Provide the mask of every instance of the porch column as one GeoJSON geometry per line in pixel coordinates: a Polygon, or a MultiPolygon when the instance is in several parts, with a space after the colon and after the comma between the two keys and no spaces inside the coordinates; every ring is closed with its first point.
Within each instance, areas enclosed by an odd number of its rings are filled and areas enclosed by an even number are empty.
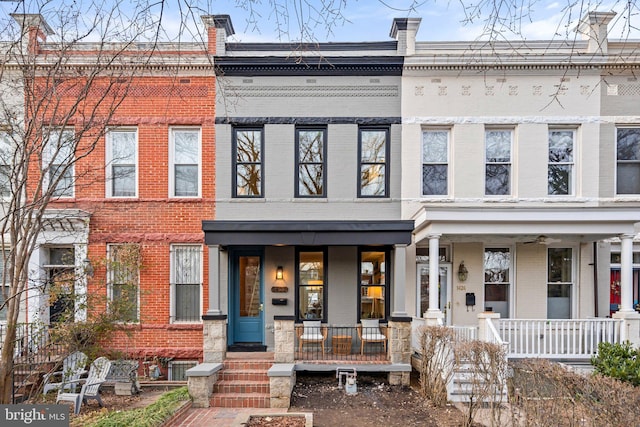
{"type": "Polygon", "coordinates": [[[394,258],[394,292],[392,317],[404,317],[408,316],[405,309],[405,298],[406,276],[406,251],[407,245],[395,245],[394,258]]]}
{"type": "Polygon", "coordinates": [[[217,316],[222,314],[220,307],[220,249],[219,245],[213,245],[208,247],[209,251],[209,306],[206,314],[210,316],[217,316]]]}
{"type": "Polygon", "coordinates": [[[443,315],[439,308],[438,304],[439,294],[438,290],[439,278],[439,242],[440,234],[428,235],[429,241],[429,306],[426,315],[427,325],[437,325],[442,323],[443,315]]]}
{"type": "Polygon", "coordinates": [[[625,234],[620,236],[621,242],[621,282],[620,286],[621,292],[621,297],[620,312],[634,312],[633,305],[633,273],[632,269],[633,265],[633,234],[625,234]]]}

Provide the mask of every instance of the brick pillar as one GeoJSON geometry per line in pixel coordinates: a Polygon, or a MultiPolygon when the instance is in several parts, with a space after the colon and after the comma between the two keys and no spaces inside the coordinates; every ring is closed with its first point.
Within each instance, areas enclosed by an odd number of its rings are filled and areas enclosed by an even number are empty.
{"type": "Polygon", "coordinates": [[[294,316],[274,316],[274,336],[275,342],[274,363],[294,363],[295,343],[295,333],[294,316]]]}
{"type": "MultiPolygon", "coordinates": [[[[412,353],[411,344],[411,317],[392,317],[388,325],[388,352],[391,364],[406,364],[410,366],[412,353]]],[[[393,385],[410,385],[410,372],[405,371],[403,372],[389,372],[389,383],[393,385]]]]}
{"type": "Polygon", "coordinates": [[[226,357],[227,341],[227,315],[217,315],[213,316],[209,315],[205,315],[203,318],[203,361],[206,363],[212,363],[216,362],[220,363],[224,361],[226,357]]]}

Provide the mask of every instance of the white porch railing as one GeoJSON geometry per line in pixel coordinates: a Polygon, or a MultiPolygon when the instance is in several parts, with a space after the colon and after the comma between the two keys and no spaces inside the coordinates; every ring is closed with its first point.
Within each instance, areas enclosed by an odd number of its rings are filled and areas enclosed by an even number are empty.
{"type": "MultiPolygon", "coordinates": [[[[454,331],[455,339],[456,342],[478,340],[478,326],[446,326],[454,331]]],[[[412,351],[415,353],[421,353],[420,336],[420,331],[421,327],[426,326],[426,319],[414,317],[412,321],[412,337],[411,335],[412,351]]]]}
{"type": "Polygon", "coordinates": [[[599,342],[620,343],[620,337],[621,319],[596,319],[557,320],[543,319],[500,319],[498,330],[501,339],[508,343],[508,358],[525,358],[530,357],[555,358],[588,359],[597,353],[599,342]]]}

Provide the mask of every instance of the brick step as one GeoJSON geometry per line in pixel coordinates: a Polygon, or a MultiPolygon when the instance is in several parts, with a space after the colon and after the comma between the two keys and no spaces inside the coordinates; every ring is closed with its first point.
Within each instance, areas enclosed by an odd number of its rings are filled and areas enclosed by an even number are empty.
{"type": "Polygon", "coordinates": [[[223,362],[223,368],[226,370],[264,370],[265,372],[274,364],[273,360],[232,360],[228,359],[223,362]]]}
{"type": "Polygon", "coordinates": [[[269,379],[266,370],[228,370],[224,369],[219,374],[219,381],[261,381],[268,381],[269,379]]]}
{"type": "Polygon", "coordinates": [[[236,408],[270,408],[270,398],[269,394],[259,393],[222,393],[220,394],[214,394],[210,400],[211,407],[236,408]]]}
{"type": "Polygon", "coordinates": [[[270,394],[270,386],[268,380],[264,380],[262,381],[220,381],[215,384],[213,390],[214,394],[217,393],[223,394],[228,393],[251,393],[270,394]]]}

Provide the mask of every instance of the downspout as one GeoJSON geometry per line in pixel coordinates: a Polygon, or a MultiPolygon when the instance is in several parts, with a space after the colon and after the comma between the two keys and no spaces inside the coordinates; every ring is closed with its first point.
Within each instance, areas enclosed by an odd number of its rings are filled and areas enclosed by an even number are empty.
{"type": "Polygon", "coordinates": [[[597,246],[597,242],[593,242],[593,270],[594,292],[594,313],[595,317],[599,317],[599,310],[598,297],[599,299],[598,290],[598,267],[597,246]]]}

